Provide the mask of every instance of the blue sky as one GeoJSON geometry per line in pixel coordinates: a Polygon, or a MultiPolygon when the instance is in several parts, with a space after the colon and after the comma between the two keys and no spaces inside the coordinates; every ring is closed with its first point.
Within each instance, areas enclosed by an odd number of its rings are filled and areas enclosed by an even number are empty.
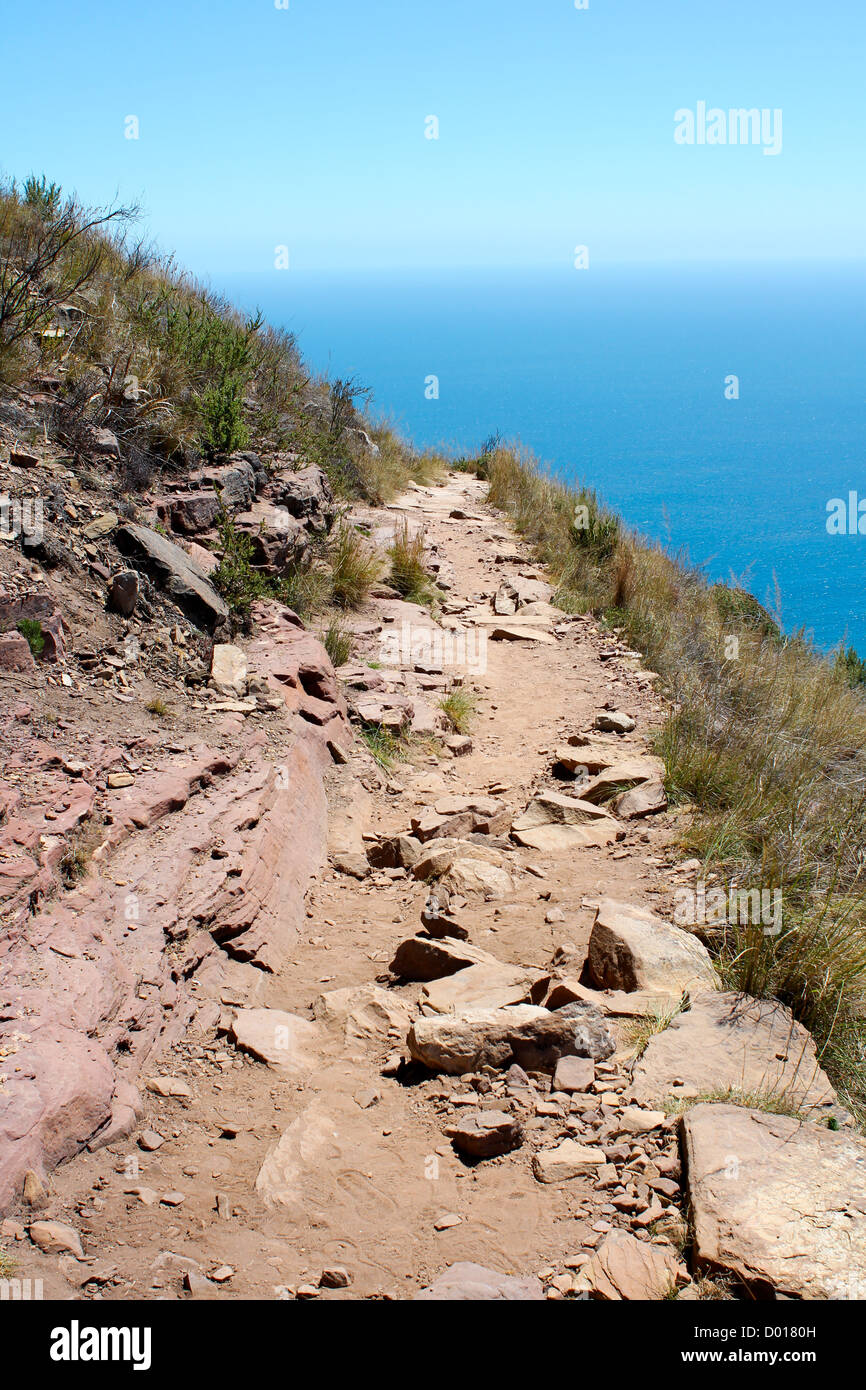
{"type": "Polygon", "coordinates": [[[142,202],[148,229],[199,275],[272,269],[275,245],[286,245],[296,270],[363,271],[385,267],[554,266],[569,262],[576,244],[587,244],[594,262],[863,256],[866,213],[864,185],[866,6],[862,0],[595,0],[583,11],[566,0],[295,0],[285,10],[266,0],[148,0],[147,5],[44,0],[10,8],[4,18],[4,80],[0,94],[0,166],[7,175],[42,170],[93,203],[119,194],[142,202]],[[779,157],[766,157],[759,147],[677,146],[673,112],[703,102],[721,107],[782,108],[784,145],[779,157]],[[440,139],[424,139],[426,116],[440,119],[440,139]],[[139,140],[123,138],[128,115],[140,120],[139,140]]]}

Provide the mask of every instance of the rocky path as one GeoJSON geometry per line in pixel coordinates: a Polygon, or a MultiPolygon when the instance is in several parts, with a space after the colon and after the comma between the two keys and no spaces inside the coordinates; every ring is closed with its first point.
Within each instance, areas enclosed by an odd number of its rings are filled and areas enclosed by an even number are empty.
{"type": "MultiPolygon", "coordinates": [[[[414,488],[389,509],[357,515],[381,544],[404,522],[421,529],[445,595],[439,620],[381,589],[355,624],[356,651],[340,673],[354,718],[411,733],[406,755],[383,770],[359,739],[329,774],[329,857],[311,881],[299,930],[284,954],[266,961],[266,933],[203,972],[214,1000],[148,1069],[145,1112],[133,1132],[57,1170],[45,1210],[44,1254],[19,1239],[22,1266],[60,1297],[413,1298],[424,1290],[484,1297],[698,1297],[687,1254],[678,1116],[670,1102],[768,1078],[819,1115],[831,1114],[835,1100],[806,1037],[776,1005],[733,1009],[698,939],[668,924],[671,893],[698,867],[676,864],[674,825],[647,742],[664,711],[641,661],[592,622],[556,611],[543,576],[475,479],[452,474],[441,487],[414,488]],[[450,733],[438,702],[456,685],[476,696],[469,736],[450,733]],[[695,1002],[634,1061],[642,1020],[673,1014],[683,994],[695,1002]]],[[[155,836],[149,870],[137,843],[110,861],[115,890],[167,895],[171,864],[183,865],[186,897],[208,889],[206,861],[184,860],[185,847],[218,838],[227,807],[204,800],[155,836]]],[[[302,777],[288,771],[289,838],[306,834],[302,777]]],[[[236,853],[249,886],[253,854],[234,820],[217,857],[236,853]]],[[[255,759],[280,752],[251,751],[243,773],[255,782],[255,759]]],[[[705,1125],[689,1142],[711,1147],[705,1125]]]]}

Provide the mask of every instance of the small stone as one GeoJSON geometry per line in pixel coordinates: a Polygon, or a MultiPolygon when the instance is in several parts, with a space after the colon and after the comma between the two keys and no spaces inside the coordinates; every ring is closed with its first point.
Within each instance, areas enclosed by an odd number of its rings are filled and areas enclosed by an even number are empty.
{"type": "Polygon", "coordinates": [[[192,1092],[188,1084],[180,1078],[170,1077],[156,1077],[148,1080],[147,1085],[148,1090],[163,1097],[192,1098],[192,1092]]]}
{"type": "Polygon", "coordinates": [[[137,573],[132,570],[122,570],[115,574],[111,580],[108,591],[108,603],[112,608],[123,616],[130,616],[135,609],[139,596],[140,587],[137,573]]]}
{"type": "Polygon", "coordinates": [[[32,1169],[25,1172],[22,1195],[24,1204],[34,1209],[43,1208],[48,1202],[48,1192],[42,1178],[32,1169]]]}
{"type": "Polygon", "coordinates": [[[69,1253],[80,1259],[84,1258],[85,1254],[78,1231],[66,1224],[54,1221],[39,1221],[31,1223],[28,1229],[31,1241],[44,1252],[50,1254],[69,1253]]]}
{"type": "Polygon", "coordinates": [[[646,1110],[636,1106],[627,1106],[618,1117],[617,1124],[621,1133],[643,1134],[648,1133],[664,1124],[666,1116],[664,1111],[646,1110]]]}
{"type": "Polygon", "coordinates": [[[603,711],[595,717],[595,728],[601,731],[622,734],[632,732],[635,728],[635,720],[626,713],[618,711],[603,711]]]}
{"type": "Polygon", "coordinates": [[[185,1194],[178,1191],[172,1191],[162,1195],[160,1200],[161,1204],[172,1207],[176,1207],[182,1204],[185,1200],[185,1194]]]}
{"type": "Polygon", "coordinates": [[[520,1123],[514,1116],[499,1110],[489,1110],[466,1115],[458,1122],[445,1128],[445,1134],[450,1137],[458,1150],[478,1159],[490,1158],[510,1151],[521,1144],[522,1132],[520,1123]]]}
{"type": "Polygon", "coordinates": [[[553,1089],[568,1094],[587,1092],[595,1079],[595,1064],[592,1058],[572,1056],[564,1056],[557,1062],[553,1082],[553,1089]]]}
{"type": "Polygon", "coordinates": [[[323,1288],[328,1288],[335,1289],[348,1287],[351,1281],[349,1273],[344,1267],[338,1266],[334,1266],[322,1271],[319,1281],[319,1286],[323,1288]]]}
{"type": "Polygon", "coordinates": [[[131,774],[123,772],[118,773],[112,773],[107,776],[107,785],[109,789],[118,789],[127,787],[133,784],[135,779],[131,774]]]}
{"type": "Polygon", "coordinates": [[[165,1138],[153,1130],[145,1130],[139,1136],[137,1141],[140,1148],[146,1152],[153,1152],[159,1149],[165,1142],[165,1138]]]}
{"type": "Polygon", "coordinates": [[[446,738],[444,742],[446,746],[454,757],[459,757],[471,753],[473,745],[471,737],[464,735],[454,735],[446,738]]]}
{"type": "Polygon", "coordinates": [[[438,1232],[453,1228],[458,1225],[462,1224],[462,1218],[454,1213],[448,1213],[437,1219],[434,1223],[434,1229],[438,1232]]]}
{"type": "Polygon", "coordinates": [[[154,1189],[144,1186],[136,1186],[123,1189],[125,1195],[135,1196],[143,1204],[149,1206],[155,1205],[159,1198],[158,1194],[154,1189]]]}

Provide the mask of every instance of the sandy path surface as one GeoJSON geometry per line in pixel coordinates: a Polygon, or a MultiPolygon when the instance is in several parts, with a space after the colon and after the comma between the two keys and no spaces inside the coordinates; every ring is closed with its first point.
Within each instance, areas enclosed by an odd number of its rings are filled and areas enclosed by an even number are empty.
{"type": "MultiPolygon", "coordinates": [[[[55,1174],[52,1214],[75,1225],[84,1238],[86,1261],[28,1255],[26,1273],[43,1275],[54,1297],[183,1297],[186,1268],[202,1296],[237,1299],[288,1297],[335,1265],[348,1270],[349,1287],[320,1293],[323,1298],[412,1297],[455,1261],[474,1260],[503,1272],[568,1276],[613,1225],[630,1229],[631,1214],[614,1208],[592,1178],[542,1184],[533,1173],[533,1154],[575,1134],[585,1143],[613,1142],[537,1086],[523,1106],[524,1142],[512,1152],[477,1163],[459,1155],[442,1129],[502,1090],[502,1083],[434,1075],[417,1066],[382,1075],[389,1054],[400,1050],[422,986],[395,982],[387,969],[398,944],[418,930],[428,887],[403,869],[377,870],[360,880],[328,864],[309,887],[306,924],[287,966],[272,976],[235,962],[220,993],[224,1025],[236,1006],[285,1011],[308,1022],[273,1067],[237,1051],[222,1031],[187,1032],[150,1072],[184,1081],[188,1096],[148,1095],[143,1127],[163,1141],[148,1153],[132,1138],[78,1158],[55,1174]],[[353,1020],[323,994],[376,984],[387,993],[391,1019],[368,1000],[364,1017],[353,1020]]],[[[330,810],[338,838],[400,834],[444,796],[494,795],[517,817],[537,790],[569,791],[553,774],[554,751],[570,736],[591,731],[596,714],[607,706],[633,715],[637,728],[621,740],[623,755],[641,754],[663,711],[640,667],[590,621],[547,612],[499,619],[499,624],[541,633],[540,640],[488,640],[485,669],[459,673],[477,695],[470,753],[442,758],[422,744],[385,774],[359,744],[346,767],[335,771],[330,810]]],[[[505,842],[499,852],[513,884],[504,897],[466,896],[456,915],[473,943],[503,962],[549,972],[558,947],[572,977],[579,973],[599,896],[653,907],[673,821],[665,814],[626,822],[612,844],[550,853],[505,842]]],[[[482,620],[490,634],[497,629],[490,602],[505,575],[544,578],[505,521],[486,505],[484,484],[453,474],[442,487],[416,488],[373,517],[381,538],[405,516],[447,565],[450,582],[442,623],[482,620]]],[[[374,659],[392,599],[373,599],[359,622],[359,649],[351,660],[374,659]]],[[[124,881],[123,849],[111,864],[114,877],[124,881]]],[[[615,1059],[606,1075],[612,1085],[623,1085],[615,1059]]]]}

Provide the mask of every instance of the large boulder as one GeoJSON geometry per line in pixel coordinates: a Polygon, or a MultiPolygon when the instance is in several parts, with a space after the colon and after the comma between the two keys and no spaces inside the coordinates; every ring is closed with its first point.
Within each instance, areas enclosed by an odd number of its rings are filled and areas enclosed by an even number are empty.
{"type": "Polygon", "coordinates": [[[590,1056],[602,1060],[614,1053],[615,1043],[601,1015],[588,1006],[583,1017],[565,1016],[562,1011],[555,1013],[533,1005],[518,1005],[513,1007],[470,1009],[458,1016],[440,1016],[418,1019],[408,1033],[408,1045],[411,1057],[432,1069],[458,1075],[477,1070],[486,1065],[500,1068],[513,1061],[530,1070],[553,1071],[560,1057],[567,1055],[590,1056]]]}
{"type": "Polygon", "coordinates": [[[257,489],[257,472],[254,462],[256,455],[235,454],[224,464],[209,465],[190,475],[189,481],[193,486],[212,490],[218,496],[223,507],[229,511],[246,510],[253,502],[257,489]]]}
{"type": "Polygon", "coordinates": [[[866,1140],[792,1117],[728,1105],[701,1104],[688,1111],[682,1121],[689,1198],[694,1221],[694,1258],[698,1268],[735,1275],[755,1297],[861,1300],[866,1296],[866,1140]]]}
{"type": "Polygon", "coordinates": [[[627,991],[647,991],[676,998],[686,991],[692,994],[717,987],[718,980],[705,946],[694,936],[664,921],[645,909],[605,898],[599,905],[590,938],[585,970],[589,981],[598,988],[627,991]]]}
{"type": "Polygon", "coordinates": [[[441,837],[459,838],[473,833],[496,834],[507,828],[510,818],[505,804],[491,797],[479,796],[465,797],[450,796],[442,798],[435,803],[433,810],[412,818],[412,834],[423,843],[441,837]]]}
{"type": "Polygon", "coordinates": [[[289,609],[274,600],[257,600],[250,606],[255,634],[246,644],[250,667],[266,678],[272,691],[282,697],[288,710],[297,713],[304,724],[320,731],[320,742],[334,741],[346,749],[350,745],[352,737],[348,724],[346,707],[331,662],[323,645],[313,634],[306,631],[300,619],[289,609]]]}
{"type": "Polygon", "coordinates": [[[486,901],[503,900],[513,892],[513,881],[509,873],[502,867],[481,858],[471,852],[454,860],[444,880],[444,884],[447,889],[462,897],[481,897],[486,901]]]}
{"type": "Polygon", "coordinates": [[[114,539],[121,552],[133,559],[137,565],[162,585],[188,616],[199,625],[210,628],[229,615],[228,606],[199,567],[182,548],[150,528],[129,522],[118,528],[114,539]]]}
{"type": "Polygon", "coordinates": [[[678,1015],[666,1030],[653,1036],[634,1068],[629,1098],[643,1104],[733,1092],[782,1100],[809,1113],[813,1118],[831,1112],[836,1100],[833,1088],[819,1064],[813,1038],[778,1000],[758,1000],[742,994],[707,992],[694,999],[689,1010],[678,1015]]]}
{"type": "Polygon", "coordinates": [[[350,986],[323,994],[314,1002],[313,1011],[317,1021],[342,1025],[347,1045],[386,1040],[391,1030],[405,1032],[410,1022],[410,1010],[407,1002],[396,993],[387,991],[374,983],[357,986],[350,986]]]}
{"type": "Polygon", "coordinates": [[[217,523],[223,510],[223,505],[218,494],[213,490],[200,490],[181,493],[164,499],[157,503],[157,513],[161,521],[167,524],[172,531],[188,536],[199,534],[213,530],[217,523]]]}
{"type": "Polygon", "coordinates": [[[7,1210],[19,1196],[23,1174],[30,1168],[42,1176],[83,1149],[96,1131],[110,1119],[115,1074],[105,1050],[95,1041],[58,1023],[35,1019],[22,1026],[0,1024],[0,1067],[6,1076],[0,1087],[0,1212],[7,1210]]]}
{"type": "Polygon", "coordinates": [[[22,633],[17,631],[0,634],[0,672],[19,674],[32,673],[36,671],[36,664],[29,643],[22,633]]]}
{"type": "Polygon", "coordinates": [[[619,794],[611,804],[616,815],[625,820],[634,820],[663,811],[667,806],[667,796],[662,780],[648,780],[619,794]]]}

